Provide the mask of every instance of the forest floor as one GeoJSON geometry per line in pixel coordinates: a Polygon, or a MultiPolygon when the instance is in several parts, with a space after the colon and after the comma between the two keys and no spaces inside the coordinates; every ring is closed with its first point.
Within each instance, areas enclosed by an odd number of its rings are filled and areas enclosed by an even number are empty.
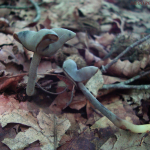
{"type": "MultiPolygon", "coordinates": [[[[98,67],[99,71],[88,80],[82,82],[94,97],[108,109],[122,119],[138,125],[149,124],[150,120],[150,42],[149,38],[150,28],[150,2],[143,0],[90,0],[33,0],[13,0],[1,0],[0,3],[0,125],[0,150],[100,150],[148,150],[150,146],[150,141],[149,126],[145,133],[139,133],[137,128],[137,133],[132,132],[120,129],[116,126],[104,115],[92,105],[79,88],[77,82],[74,82],[64,73],[63,66],[64,61],[71,59],[75,61],[77,65],[78,72],[82,72],[82,79],[86,78],[87,74],[84,74],[81,68],[92,66],[98,67]],[[28,75],[33,55],[38,51],[37,48],[48,35],[36,34],[43,29],[49,29],[52,33],[54,28],[64,28],[72,31],[76,33],[75,37],[68,41],[53,55],[49,57],[41,56],[41,60],[37,72],[37,78],[35,87],[36,91],[34,95],[30,96],[26,95],[26,89],[28,81],[28,75]],[[29,51],[28,47],[36,47],[34,52],[29,51]],[[24,33],[30,33],[31,30],[34,35],[27,35],[24,33]],[[24,37],[19,36],[20,31],[24,37]],[[145,40],[141,41],[142,37],[145,40]]],[[[52,38],[57,37],[58,42],[66,33],[61,35],[52,35],[52,38]]],[[[53,43],[55,39],[50,39],[53,43]]]]}

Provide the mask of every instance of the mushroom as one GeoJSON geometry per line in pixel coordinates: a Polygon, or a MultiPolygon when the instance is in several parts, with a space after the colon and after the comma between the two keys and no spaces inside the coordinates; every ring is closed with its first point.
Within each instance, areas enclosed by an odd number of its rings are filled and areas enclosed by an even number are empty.
{"type": "Polygon", "coordinates": [[[16,33],[14,33],[13,37],[27,49],[33,52],[34,52],[29,71],[29,77],[27,85],[26,92],[28,96],[33,96],[35,93],[35,84],[37,76],[37,69],[40,62],[42,56],[50,57],[51,56],[55,54],[59,48],[61,48],[65,42],[73,38],[76,34],[73,32],[69,30],[61,28],[55,28],[51,29],[42,29],[37,32],[33,31],[23,31],[16,33]]]}
{"type": "Polygon", "coordinates": [[[150,130],[150,126],[149,124],[141,125],[136,125],[129,122],[118,117],[113,113],[101,104],[88,90],[84,85],[82,82],[91,78],[98,70],[98,68],[93,66],[85,67],[79,70],[78,71],[76,63],[73,60],[69,59],[64,62],[63,67],[64,72],[69,79],[75,84],[76,84],[86,97],[96,109],[97,109],[105,116],[115,125],[121,129],[129,131],[136,133],[144,133],[150,130]]]}

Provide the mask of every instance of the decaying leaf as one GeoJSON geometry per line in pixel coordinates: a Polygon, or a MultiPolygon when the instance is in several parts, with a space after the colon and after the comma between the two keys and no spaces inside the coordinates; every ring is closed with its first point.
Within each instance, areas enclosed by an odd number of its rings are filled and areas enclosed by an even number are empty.
{"type": "Polygon", "coordinates": [[[38,115],[37,117],[39,124],[40,127],[43,134],[47,137],[48,137],[49,141],[54,142],[53,140],[55,139],[52,137],[57,136],[57,140],[59,140],[56,142],[59,142],[61,138],[65,133],[70,126],[70,124],[69,120],[68,120],[65,118],[60,118],[58,117],[54,114],[45,114],[45,113],[41,111],[38,115]],[[53,132],[56,131],[56,133],[53,132]]]}
{"type": "Polygon", "coordinates": [[[8,112],[2,114],[0,117],[0,122],[2,126],[3,127],[4,127],[9,123],[18,123],[23,124],[27,126],[33,127],[34,128],[38,131],[40,131],[40,129],[37,123],[37,119],[33,117],[30,113],[24,110],[18,109],[19,110],[15,109],[10,113],[8,112]]]}
{"type": "Polygon", "coordinates": [[[112,42],[115,37],[113,34],[105,33],[104,35],[100,36],[94,36],[96,37],[96,41],[102,45],[106,47],[110,45],[111,45],[112,42]]]}
{"type": "Polygon", "coordinates": [[[104,83],[105,84],[110,84],[120,82],[122,82],[126,80],[124,78],[114,77],[106,75],[103,75],[104,83]]]}
{"type": "Polygon", "coordinates": [[[104,82],[102,74],[100,70],[98,70],[98,71],[86,84],[86,88],[89,88],[87,89],[95,95],[93,96],[97,96],[98,94],[98,90],[102,88],[100,87],[102,87],[104,82]]]}
{"type": "Polygon", "coordinates": [[[74,96],[72,101],[70,105],[68,106],[73,109],[79,110],[85,106],[87,102],[86,98],[85,97],[82,93],[76,93],[75,96],[74,96]]]}
{"type": "Polygon", "coordinates": [[[16,90],[16,89],[18,82],[22,80],[25,75],[26,74],[22,74],[18,75],[10,77],[1,77],[0,80],[0,91],[2,91],[8,88],[11,88],[12,90],[16,90]]]}
{"type": "Polygon", "coordinates": [[[49,142],[48,138],[44,136],[41,132],[39,132],[36,130],[32,128],[30,128],[24,132],[19,132],[17,135],[14,139],[6,138],[2,141],[5,144],[12,150],[22,150],[27,147],[30,146],[28,145],[36,141],[40,141],[41,145],[42,145],[41,148],[43,150],[53,150],[54,148],[53,143],[49,142]]]}
{"type": "MultiPolygon", "coordinates": [[[[150,56],[148,56],[144,57],[141,61],[135,61],[132,63],[127,60],[123,61],[119,60],[108,69],[107,71],[110,75],[122,77],[131,77],[135,76],[140,73],[142,69],[143,69],[147,66],[149,66],[149,62],[150,56]]],[[[96,65],[94,66],[101,67],[103,64],[104,66],[112,61],[111,59],[107,59],[103,61],[101,60],[94,64],[96,65]]]]}
{"type": "Polygon", "coordinates": [[[147,101],[149,101],[150,95],[150,91],[148,90],[130,90],[130,91],[126,93],[128,94],[122,94],[122,96],[126,102],[130,105],[132,105],[133,108],[135,108],[139,106],[141,106],[142,100],[147,101]]]}
{"type": "Polygon", "coordinates": [[[54,138],[57,137],[56,145],[58,148],[58,143],[63,135],[65,134],[66,130],[70,127],[70,123],[69,120],[60,118],[50,114],[46,114],[42,111],[40,111],[36,119],[33,115],[27,111],[19,109],[14,109],[11,113],[7,112],[3,113],[0,117],[0,122],[2,126],[3,127],[7,125],[9,123],[19,123],[25,125],[29,127],[25,132],[19,132],[14,139],[10,139],[6,138],[2,141],[11,149],[14,150],[23,150],[24,148],[29,146],[29,144],[34,143],[32,142],[39,141],[41,145],[42,146],[40,146],[42,150],[53,150],[54,148],[54,138]],[[56,117],[56,119],[54,122],[54,117],[56,117]],[[55,125],[54,123],[55,121],[55,125]]]}
{"type": "Polygon", "coordinates": [[[121,130],[115,134],[115,139],[112,139],[112,138],[107,141],[101,148],[101,150],[105,150],[106,149],[110,150],[111,147],[111,150],[119,150],[123,149],[128,150],[145,150],[149,149],[149,142],[150,136],[147,136],[144,140],[141,146],[140,146],[142,138],[143,138],[144,134],[135,134],[130,132],[126,132],[126,131],[121,130]]]}

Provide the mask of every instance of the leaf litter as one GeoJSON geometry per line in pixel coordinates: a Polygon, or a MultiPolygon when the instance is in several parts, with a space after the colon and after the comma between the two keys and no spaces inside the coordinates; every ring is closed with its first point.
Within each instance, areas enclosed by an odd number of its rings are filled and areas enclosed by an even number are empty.
{"type": "MultiPolygon", "coordinates": [[[[0,119],[2,130],[5,134],[1,138],[1,142],[5,143],[5,147],[16,150],[29,148],[33,149],[35,142],[39,143],[38,148],[43,149],[98,149],[109,150],[118,149],[148,149],[149,141],[149,134],[142,140],[144,134],[134,134],[126,131],[118,130],[108,119],[95,109],[80,91],[75,86],[72,102],[69,106],[65,107],[71,97],[73,87],[73,83],[65,77],[59,75],[62,71],[62,64],[67,59],[73,59],[77,63],[79,68],[84,66],[93,65],[100,68],[113,61],[113,59],[134,42],[149,33],[149,17],[147,13],[149,10],[148,5],[131,6],[130,2],[126,3],[117,1],[101,0],[90,1],[86,0],[82,1],[57,1],[57,3],[53,1],[44,1],[45,4],[40,5],[40,1],[37,0],[40,7],[42,16],[38,22],[34,23],[33,20],[36,15],[36,11],[33,7],[19,10],[15,9],[0,8],[1,17],[8,20],[6,25],[0,24],[1,37],[0,46],[0,109],[0,119]],[[38,80],[41,84],[52,79],[52,84],[47,85],[46,88],[55,93],[63,90],[65,86],[68,86],[68,90],[57,96],[46,94],[38,88],[38,94],[31,98],[26,96],[25,91],[28,71],[32,57],[32,53],[28,52],[20,45],[13,40],[12,35],[14,31],[17,32],[24,30],[32,30],[36,31],[35,24],[39,30],[40,24],[49,29],[55,27],[64,27],[77,33],[77,37],[68,42],[64,46],[56,55],[49,58],[43,57],[38,69],[38,80]],[[4,131],[6,127],[11,128],[9,125],[18,124],[22,130],[16,133],[15,137],[11,138],[7,137],[4,131]],[[114,49],[109,58],[104,59],[114,49]],[[51,73],[58,73],[52,77],[51,73]],[[126,38],[120,38],[121,36],[126,38]],[[21,97],[16,96],[21,95],[21,97]]],[[[149,40],[136,47],[122,57],[108,69],[106,73],[102,74],[101,77],[96,77],[85,83],[90,91],[94,94],[95,97],[114,113],[120,117],[136,124],[142,124],[149,123],[149,90],[134,90],[128,89],[124,90],[116,89],[101,90],[102,86],[124,82],[129,79],[145,71],[149,70],[149,40]],[[102,78],[101,82],[98,78],[102,78]]],[[[134,85],[144,85],[149,83],[149,74],[139,80],[133,82],[134,85]]],[[[22,2],[21,0],[13,3],[8,1],[9,6],[22,6],[26,7],[31,4],[28,2],[22,2]]],[[[2,5],[6,4],[2,1],[2,5]]],[[[10,129],[7,134],[11,132],[10,129]]]]}

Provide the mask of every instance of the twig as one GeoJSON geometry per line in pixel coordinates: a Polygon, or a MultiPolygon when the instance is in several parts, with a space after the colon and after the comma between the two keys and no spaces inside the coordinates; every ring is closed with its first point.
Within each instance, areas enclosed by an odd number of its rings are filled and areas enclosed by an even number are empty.
{"type": "Polygon", "coordinates": [[[57,150],[57,125],[56,118],[57,120],[55,113],[54,116],[54,150],[57,150]]]}
{"type": "Polygon", "coordinates": [[[70,105],[72,101],[74,92],[75,85],[73,85],[72,92],[71,93],[71,97],[69,101],[63,109],[64,109],[70,105]]]}
{"type": "Polygon", "coordinates": [[[136,89],[140,90],[145,89],[145,90],[150,89],[150,85],[128,85],[122,84],[118,83],[120,84],[116,84],[102,85],[104,86],[100,89],[102,90],[107,89],[105,90],[112,89],[136,89]]]}
{"type": "Polygon", "coordinates": [[[146,72],[144,72],[126,81],[122,82],[124,84],[128,84],[132,82],[145,76],[149,74],[150,74],[150,70],[146,72]]]}
{"type": "Polygon", "coordinates": [[[139,146],[142,146],[142,142],[143,143],[145,138],[149,135],[150,132],[148,131],[142,138],[139,146]]]}
{"type": "Polygon", "coordinates": [[[137,41],[128,47],[114,59],[113,60],[113,61],[108,64],[107,65],[102,67],[101,71],[103,72],[101,73],[106,73],[106,72],[108,69],[110,67],[115,63],[125,54],[130,50],[138,45],[139,45],[150,38],[150,33],[149,35],[137,41]]]}
{"type": "Polygon", "coordinates": [[[34,22],[38,22],[41,16],[41,13],[40,8],[37,3],[32,0],[29,1],[34,5],[34,6],[36,10],[36,16],[33,21],[34,22]]]}
{"type": "MultiPolygon", "coordinates": [[[[34,7],[34,5],[28,6],[19,6],[21,7],[15,6],[5,5],[1,5],[0,8],[14,9],[28,9],[34,7]]],[[[41,2],[36,4],[39,5],[39,6],[45,3],[46,2],[41,2]]]]}
{"type": "Polygon", "coordinates": [[[116,84],[103,85],[103,88],[102,86],[101,90],[104,89],[108,89],[106,90],[111,89],[136,89],[140,90],[145,89],[145,90],[150,89],[150,85],[125,85],[128,84],[134,81],[147,75],[150,74],[150,71],[146,71],[148,72],[141,73],[141,74],[134,77],[126,81],[116,84]]]}
{"type": "Polygon", "coordinates": [[[46,90],[42,87],[40,86],[41,85],[36,82],[36,85],[43,91],[49,94],[58,95],[66,91],[66,90],[68,86],[66,86],[64,90],[58,93],[54,93],[46,90]]]}

